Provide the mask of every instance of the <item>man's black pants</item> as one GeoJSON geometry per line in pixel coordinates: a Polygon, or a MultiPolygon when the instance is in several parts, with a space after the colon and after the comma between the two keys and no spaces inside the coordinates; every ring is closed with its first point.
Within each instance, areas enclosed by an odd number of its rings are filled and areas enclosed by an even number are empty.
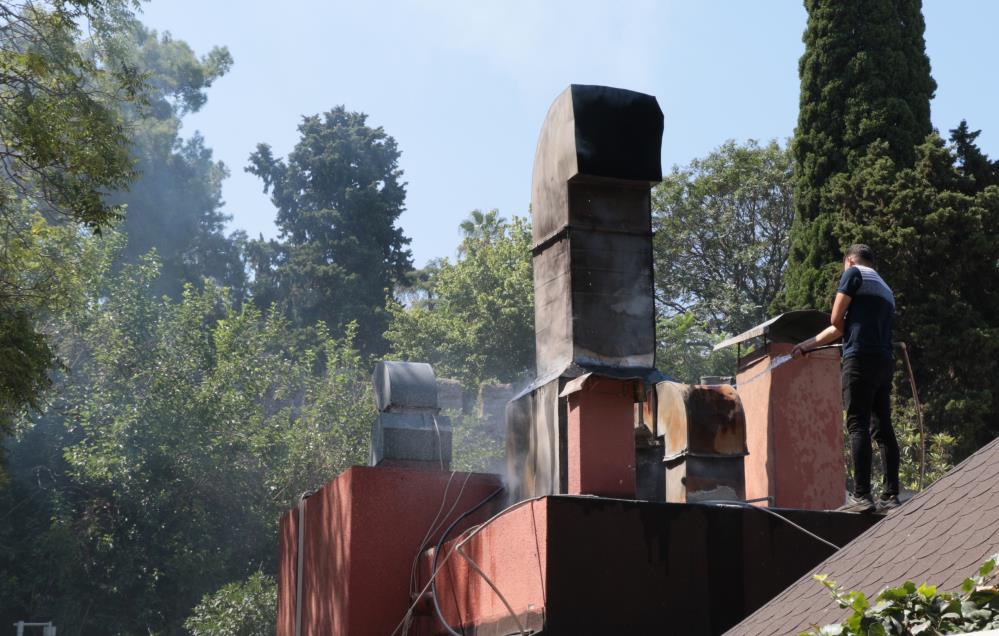
{"type": "Polygon", "coordinates": [[[881,450],[884,472],[886,495],[897,495],[899,491],[899,466],[900,456],[898,444],[891,422],[891,405],[890,398],[894,359],[880,356],[859,356],[844,359],[842,363],[842,385],[847,428],[849,433],[854,467],[854,495],[859,496],[871,495],[872,438],[881,450]]]}

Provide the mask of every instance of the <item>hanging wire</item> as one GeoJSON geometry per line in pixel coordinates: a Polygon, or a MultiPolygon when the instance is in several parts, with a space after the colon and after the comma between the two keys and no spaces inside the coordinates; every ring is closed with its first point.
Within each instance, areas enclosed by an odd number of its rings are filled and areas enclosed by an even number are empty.
{"type": "Polygon", "coordinates": [[[836,550],[841,547],[814,533],[767,507],[756,506],[746,502],[737,500],[705,500],[688,503],[719,506],[746,507],[762,511],[774,516],[805,534],[836,550]]]}
{"type": "MultiPolygon", "coordinates": [[[[436,584],[436,578],[440,569],[436,564],[437,558],[450,532],[462,521],[473,514],[505,490],[504,486],[500,487],[473,507],[455,519],[441,535],[434,552],[432,563],[432,570],[430,583],[431,597],[437,617],[451,636],[462,636],[449,625],[439,605],[436,584]]],[[[497,517],[494,516],[478,527],[470,534],[468,538],[475,535],[482,528],[497,517]]],[[[464,542],[456,542],[448,556],[461,546],[464,542]]]]}
{"type": "Polygon", "coordinates": [[[442,547],[447,537],[461,521],[473,514],[505,490],[501,487],[494,491],[470,509],[464,512],[449,525],[442,534],[434,551],[429,579],[425,586],[421,589],[390,636],[395,636],[408,620],[423,595],[429,590],[438,616],[450,634],[460,636],[446,622],[441,615],[439,606],[436,599],[436,578],[440,571],[446,564],[457,547],[457,542],[453,545],[442,560],[438,564],[438,558],[442,547]]]}
{"type": "Polygon", "coordinates": [[[519,634],[523,635],[528,633],[514,610],[510,604],[494,582],[469,555],[465,553],[462,547],[467,539],[457,543],[456,549],[459,555],[463,557],[469,565],[472,568],[480,575],[500,599],[515,622],[517,626],[519,634]]]}

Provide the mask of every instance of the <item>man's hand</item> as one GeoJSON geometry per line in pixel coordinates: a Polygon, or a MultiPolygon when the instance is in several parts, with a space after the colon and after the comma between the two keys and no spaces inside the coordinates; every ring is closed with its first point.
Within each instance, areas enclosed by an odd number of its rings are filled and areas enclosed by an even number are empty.
{"type": "Polygon", "coordinates": [[[831,317],[831,324],[812,338],[799,343],[792,348],[791,355],[794,360],[805,356],[813,350],[831,343],[841,338],[844,327],[845,315],[853,298],[839,291],[836,296],[831,317]]]}

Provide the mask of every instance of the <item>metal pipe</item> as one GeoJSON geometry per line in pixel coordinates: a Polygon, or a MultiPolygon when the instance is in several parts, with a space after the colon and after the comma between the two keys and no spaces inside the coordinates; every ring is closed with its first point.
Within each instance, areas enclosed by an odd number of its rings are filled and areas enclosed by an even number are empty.
{"type": "Polygon", "coordinates": [[[297,557],[296,594],[295,601],[296,605],[295,614],[295,636],[301,636],[302,591],[303,583],[304,557],[304,512],[305,500],[313,494],[311,491],[305,491],[300,496],[298,504],[298,539],[296,547],[297,557]]]}
{"type": "Polygon", "coordinates": [[[898,345],[901,349],[907,369],[916,412],[920,435],[920,463],[919,486],[920,491],[924,489],[926,468],[925,430],[922,409],[918,394],[914,375],[906,344],[899,341],[898,345]]]}

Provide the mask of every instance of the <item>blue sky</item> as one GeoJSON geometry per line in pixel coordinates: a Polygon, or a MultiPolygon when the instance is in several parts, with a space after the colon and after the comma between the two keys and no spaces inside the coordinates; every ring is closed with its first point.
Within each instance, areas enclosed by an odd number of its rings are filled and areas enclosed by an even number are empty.
{"type": "MultiPolygon", "coordinates": [[[[617,2],[586,0],[422,0],[287,1],[153,0],[143,6],[145,24],[189,42],[200,55],[215,45],[227,45],[236,61],[231,72],[212,87],[206,107],[185,120],[185,134],[198,130],[233,174],[223,186],[227,212],[234,217],[229,227],[274,237],[274,209],[256,177],[242,171],[257,142],[268,142],[281,157],[294,147],[300,116],[322,112],[338,104],[369,114],[369,124],[382,127],[399,142],[408,189],[407,210],[400,219],[419,267],[432,257],[452,256],[459,239],[458,224],[472,209],[498,208],[504,216],[527,214],[534,148],[540,124],[551,101],[570,83],[604,84],[651,93],[658,98],[666,117],[663,145],[664,168],[699,158],[728,139],[785,139],[792,134],[797,116],[798,85],[797,68],[806,13],[798,0],[622,0],[617,2]]],[[[938,89],[933,105],[933,123],[944,132],[964,118],[984,132],[978,140],[987,153],[999,157],[999,86],[993,30],[999,22],[999,2],[926,0],[927,47],[938,89]]]]}

